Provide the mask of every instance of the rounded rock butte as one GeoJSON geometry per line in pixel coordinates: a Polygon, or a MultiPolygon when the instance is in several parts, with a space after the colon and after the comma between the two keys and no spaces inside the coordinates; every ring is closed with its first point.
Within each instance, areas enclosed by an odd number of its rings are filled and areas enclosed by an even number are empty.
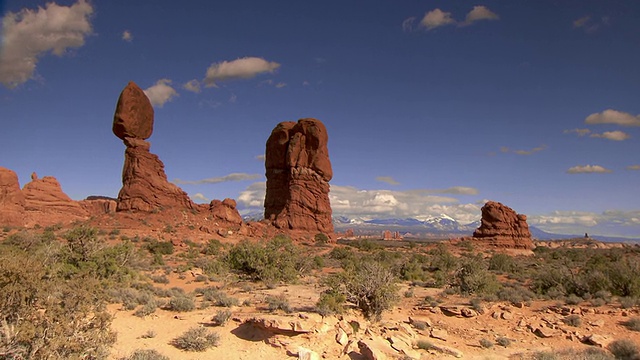
{"type": "Polygon", "coordinates": [[[116,107],[112,129],[114,134],[123,141],[126,138],[135,138],[145,140],[151,136],[153,131],[154,114],[154,110],[148,98],[142,89],[131,80],[120,94],[116,107]]]}

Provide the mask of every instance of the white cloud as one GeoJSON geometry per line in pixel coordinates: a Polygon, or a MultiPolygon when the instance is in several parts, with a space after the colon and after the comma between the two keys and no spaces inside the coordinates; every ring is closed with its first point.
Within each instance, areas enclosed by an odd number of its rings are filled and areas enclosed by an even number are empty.
{"type": "Polygon", "coordinates": [[[193,79],[184,84],[183,87],[186,90],[195,93],[199,93],[201,92],[201,88],[200,83],[197,79],[193,79]]]}
{"type": "Polygon", "coordinates": [[[276,69],[280,67],[280,64],[275,62],[270,62],[264,59],[256,57],[247,57],[229,61],[224,61],[212,64],[207,70],[204,82],[207,87],[214,87],[217,81],[223,81],[235,79],[246,79],[254,77],[259,74],[264,73],[273,73],[276,69]]]}
{"type": "Polygon", "coordinates": [[[562,132],[566,134],[571,133],[575,133],[580,137],[587,135],[592,132],[591,131],[590,129],[582,128],[577,128],[575,129],[565,130],[562,132]]]}
{"type": "Polygon", "coordinates": [[[571,174],[590,173],[610,173],[613,171],[598,165],[586,165],[584,166],[574,166],[567,170],[567,173],[571,174]]]}
{"type": "Polygon", "coordinates": [[[472,10],[467,14],[464,22],[460,23],[460,26],[467,26],[472,24],[475,22],[483,20],[498,20],[499,16],[495,13],[490,10],[484,6],[480,5],[478,6],[474,6],[472,10]]]}
{"type": "Polygon", "coordinates": [[[131,42],[133,40],[133,36],[131,32],[128,30],[124,30],[122,34],[122,40],[129,42],[131,42]]]}
{"type": "Polygon", "coordinates": [[[243,191],[240,194],[238,198],[238,204],[247,207],[264,207],[264,201],[266,193],[266,182],[257,182],[252,184],[243,191]]]}
{"type": "Polygon", "coordinates": [[[382,182],[384,182],[391,185],[399,185],[400,183],[396,181],[396,180],[389,176],[380,176],[375,178],[375,180],[382,182]]]}
{"type": "Polygon", "coordinates": [[[581,234],[585,232],[599,232],[613,234],[617,234],[621,236],[632,236],[636,237],[640,228],[640,210],[625,211],[613,210],[608,210],[601,213],[578,211],[556,211],[546,214],[528,216],[527,222],[531,225],[542,228],[546,231],[563,234],[581,234]]]}
{"type": "Polygon", "coordinates": [[[627,170],[640,170],[640,165],[631,165],[626,167],[627,170]]]}
{"type": "Polygon", "coordinates": [[[174,97],[179,96],[175,89],[170,86],[172,80],[166,79],[160,79],[152,86],[144,90],[145,93],[153,106],[163,107],[166,102],[171,101],[174,97]]]}
{"type": "Polygon", "coordinates": [[[190,197],[195,202],[210,202],[210,200],[201,193],[197,193],[190,197]]]}
{"type": "Polygon", "coordinates": [[[451,12],[444,12],[438,8],[433,10],[426,13],[422,20],[421,19],[420,25],[427,28],[427,30],[431,30],[438,27],[457,23],[451,16],[451,12]]]}
{"type": "Polygon", "coordinates": [[[404,32],[409,32],[413,31],[414,27],[414,22],[415,24],[416,17],[410,17],[406,19],[405,19],[402,24],[402,28],[404,32]]]}
{"type": "Polygon", "coordinates": [[[640,115],[635,116],[629,113],[619,111],[611,109],[607,109],[600,113],[594,113],[590,115],[585,119],[585,123],[590,124],[614,124],[622,126],[640,126],[640,115]]]}
{"type": "Polygon", "coordinates": [[[266,156],[265,154],[261,154],[256,156],[255,155],[255,159],[261,161],[266,161],[266,156]]]}
{"type": "Polygon", "coordinates": [[[85,37],[92,33],[92,27],[90,21],[90,15],[94,12],[91,4],[84,0],[80,0],[71,6],[60,6],[52,2],[47,4],[44,9],[40,6],[37,10],[23,9],[17,13],[8,12],[2,19],[2,48],[0,52],[0,83],[9,88],[14,88],[19,85],[26,82],[33,77],[39,57],[50,51],[57,56],[62,56],[68,49],[82,47],[85,42],[85,37]]]}
{"type": "Polygon", "coordinates": [[[593,20],[591,16],[584,16],[580,18],[573,21],[573,27],[577,29],[582,29],[586,33],[592,33],[598,30],[603,25],[609,25],[611,19],[607,16],[602,17],[599,19],[593,20]]]}
{"type": "Polygon", "coordinates": [[[232,93],[229,98],[228,102],[231,103],[236,103],[237,99],[237,95],[232,93]]]}
{"type": "Polygon", "coordinates": [[[199,180],[192,181],[188,181],[177,179],[174,180],[173,183],[178,184],[199,185],[197,184],[215,184],[224,182],[237,181],[253,180],[262,177],[262,175],[258,174],[236,173],[232,173],[221,177],[216,177],[199,180]]]}
{"type": "Polygon", "coordinates": [[[280,82],[276,84],[275,87],[278,88],[282,88],[286,86],[287,84],[283,82],[280,82]]]}
{"type": "Polygon", "coordinates": [[[602,138],[615,141],[623,141],[630,138],[630,135],[624,132],[620,131],[610,131],[608,132],[604,132],[601,134],[595,133],[591,135],[590,136],[590,137],[595,138],[602,138]]]}

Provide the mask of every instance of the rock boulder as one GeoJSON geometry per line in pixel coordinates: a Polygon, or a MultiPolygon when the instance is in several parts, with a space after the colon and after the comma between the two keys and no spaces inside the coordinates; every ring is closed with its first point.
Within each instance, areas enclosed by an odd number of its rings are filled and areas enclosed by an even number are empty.
{"type": "Polygon", "coordinates": [[[15,172],[9,169],[0,166],[0,225],[22,225],[22,219],[24,215],[25,205],[25,198],[20,188],[18,178],[15,172]]]}

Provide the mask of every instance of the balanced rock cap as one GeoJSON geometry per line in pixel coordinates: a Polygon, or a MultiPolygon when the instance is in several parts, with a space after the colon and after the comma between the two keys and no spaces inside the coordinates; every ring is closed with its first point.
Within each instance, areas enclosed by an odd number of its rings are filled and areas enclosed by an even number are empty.
{"type": "Polygon", "coordinates": [[[149,138],[153,132],[154,110],[148,98],[142,89],[131,80],[120,94],[115,111],[113,125],[113,133],[119,138],[123,140],[126,138],[135,138],[145,140],[149,138]]]}

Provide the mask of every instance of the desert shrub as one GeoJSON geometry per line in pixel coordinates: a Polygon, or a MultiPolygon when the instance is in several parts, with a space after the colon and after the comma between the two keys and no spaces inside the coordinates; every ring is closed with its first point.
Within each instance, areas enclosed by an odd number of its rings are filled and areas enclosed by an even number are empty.
{"type": "Polygon", "coordinates": [[[564,318],[563,321],[565,324],[574,327],[580,327],[582,324],[582,319],[579,315],[575,314],[571,315],[569,315],[564,318]]]}
{"type": "Polygon", "coordinates": [[[487,349],[489,349],[493,347],[494,345],[493,341],[489,340],[485,338],[482,338],[479,342],[481,347],[487,349]]]}
{"type": "Polygon", "coordinates": [[[224,310],[219,310],[214,316],[212,320],[215,324],[221,326],[225,324],[231,317],[232,316],[232,312],[230,310],[226,309],[224,310]]]}
{"type": "Polygon", "coordinates": [[[559,360],[558,356],[552,352],[543,351],[539,351],[532,354],[532,360],[559,360]]]}
{"type": "Polygon", "coordinates": [[[463,294],[489,294],[496,293],[500,286],[494,274],[488,271],[486,265],[480,256],[475,256],[469,258],[463,259],[461,264],[455,274],[455,284],[463,294]]]}
{"type": "Polygon", "coordinates": [[[590,304],[595,307],[599,307],[604,305],[607,303],[604,299],[600,298],[593,298],[592,300],[591,298],[590,304]]]}
{"type": "Polygon", "coordinates": [[[195,310],[195,303],[193,299],[189,297],[185,296],[175,296],[170,299],[167,307],[170,310],[181,312],[187,312],[195,310]]]}
{"type": "Polygon", "coordinates": [[[355,257],[355,255],[351,249],[347,247],[342,247],[338,246],[333,248],[329,254],[329,257],[333,259],[340,260],[351,258],[355,257]]]}
{"type": "Polygon", "coordinates": [[[213,287],[209,287],[201,290],[196,288],[197,292],[201,292],[205,301],[209,301],[213,302],[215,306],[229,307],[233,306],[237,306],[239,303],[238,299],[227,295],[227,294],[220,290],[213,287]]]}
{"type": "Polygon", "coordinates": [[[163,284],[169,284],[170,282],[170,281],[166,275],[152,275],[154,276],[150,276],[150,278],[154,283],[163,284]]]}
{"type": "Polygon", "coordinates": [[[565,298],[565,303],[568,305],[576,305],[580,304],[583,300],[582,298],[574,294],[571,294],[565,298]]]}
{"type": "Polygon", "coordinates": [[[496,339],[496,343],[501,346],[506,347],[507,347],[511,344],[511,340],[509,338],[505,337],[499,337],[496,339]]]}
{"type": "Polygon", "coordinates": [[[426,322],[417,320],[415,320],[411,322],[411,325],[415,328],[419,330],[424,330],[428,328],[428,324],[426,322]]]}
{"type": "Polygon", "coordinates": [[[636,360],[640,359],[640,349],[633,341],[626,339],[622,339],[620,340],[616,340],[609,344],[608,347],[609,351],[614,355],[616,359],[627,360],[636,360]]]}
{"type": "Polygon", "coordinates": [[[477,312],[481,314],[483,314],[485,310],[484,307],[482,300],[483,299],[477,298],[473,298],[470,302],[471,307],[477,312]]]}
{"type": "Polygon", "coordinates": [[[632,308],[638,304],[638,299],[634,297],[623,297],[618,300],[620,300],[620,304],[623,309],[628,309],[632,308]]]}
{"type": "Polygon", "coordinates": [[[416,342],[416,347],[419,349],[426,350],[430,350],[434,348],[434,346],[429,340],[423,339],[421,339],[416,342]]]}
{"type": "Polygon", "coordinates": [[[277,236],[266,243],[257,243],[246,240],[240,242],[232,247],[227,254],[225,259],[231,269],[238,271],[254,279],[272,283],[293,281],[310,270],[311,266],[311,262],[310,258],[301,254],[299,250],[288,237],[281,236],[277,236]]]}
{"type": "Polygon", "coordinates": [[[218,259],[211,259],[206,257],[202,257],[195,260],[194,263],[195,266],[203,270],[204,273],[210,276],[226,274],[228,271],[228,266],[222,261],[218,259]]]}
{"type": "Polygon", "coordinates": [[[488,268],[489,270],[507,273],[511,272],[514,269],[515,265],[514,261],[512,257],[506,254],[501,253],[497,253],[492,255],[489,259],[489,263],[488,268]]]}
{"type": "Polygon", "coordinates": [[[400,265],[399,273],[401,280],[416,281],[424,281],[429,279],[429,259],[425,255],[419,254],[413,254],[408,260],[404,262],[400,265]]]}
{"type": "Polygon", "coordinates": [[[530,301],[535,298],[535,294],[526,288],[516,285],[505,284],[496,294],[498,299],[502,301],[507,301],[513,304],[530,301]]]}
{"type": "Polygon", "coordinates": [[[431,260],[431,270],[434,271],[438,270],[442,271],[446,273],[450,272],[456,269],[458,262],[457,258],[451,253],[448,250],[444,244],[438,244],[435,248],[429,251],[429,254],[432,255],[431,260]]]}
{"type": "Polygon", "coordinates": [[[398,290],[397,281],[391,270],[375,261],[368,261],[359,263],[353,268],[348,269],[341,273],[331,276],[329,282],[331,285],[329,292],[344,294],[347,300],[353,303],[361,310],[365,317],[379,320],[383,312],[391,307],[398,299],[398,290]]]}
{"type": "Polygon", "coordinates": [[[198,275],[197,275],[193,281],[196,282],[204,282],[208,281],[208,277],[206,275],[200,274],[198,275]]]}
{"type": "Polygon", "coordinates": [[[328,243],[329,242],[329,238],[326,234],[322,233],[317,233],[314,237],[315,243],[319,245],[323,245],[328,243]]]}
{"type": "Polygon", "coordinates": [[[326,291],[321,294],[317,303],[316,304],[316,312],[322,316],[326,316],[343,313],[344,309],[344,304],[346,300],[345,295],[341,293],[337,293],[329,291],[326,291]]]}
{"type": "Polygon", "coordinates": [[[267,296],[265,300],[267,303],[269,311],[274,311],[281,310],[286,313],[290,313],[293,311],[289,303],[287,298],[285,294],[281,294],[276,296],[267,296]]]}
{"type": "Polygon", "coordinates": [[[169,360],[169,358],[161,354],[157,351],[153,349],[137,349],[130,355],[127,357],[119,359],[121,360],[169,360]]]}
{"type": "Polygon", "coordinates": [[[215,239],[210,239],[204,246],[201,252],[206,255],[219,255],[224,246],[219,240],[215,239]]]}
{"type": "Polygon", "coordinates": [[[407,290],[406,290],[403,295],[406,298],[410,298],[414,297],[414,292],[412,288],[411,288],[407,290]]]}
{"type": "Polygon", "coordinates": [[[180,336],[172,340],[171,344],[177,348],[187,351],[195,351],[202,352],[214,346],[218,346],[220,337],[217,333],[209,332],[206,328],[200,327],[192,327],[180,336]]]}
{"type": "MultiPolygon", "coordinates": [[[[89,273],[78,276],[71,274],[64,276],[60,269],[66,266],[64,253],[66,249],[46,244],[32,243],[28,251],[24,251],[8,244],[2,244],[0,255],[0,358],[15,359],[76,358],[104,358],[108,353],[108,348],[115,340],[115,334],[110,330],[111,318],[104,306],[107,297],[101,280],[89,273]]],[[[78,259],[78,265],[82,265],[82,259],[78,259]]]]}
{"type": "Polygon", "coordinates": [[[157,334],[154,330],[150,329],[142,335],[141,334],[141,338],[146,339],[155,338],[157,334]]]}
{"type": "Polygon", "coordinates": [[[630,330],[640,332],[640,318],[636,317],[635,317],[623,322],[623,325],[629,329],[630,330]]]}
{"type": "Polygon", "coordinates": [[[384,248],[380,245],[374,242],[367,239],[362,239],[360,240],[351,241],[348,243],[350,247],[351,246],[363,251],[370,252],[371,252],[383,249],[384,248]]]}
{"type": "Polygon", "coordinates": [[[155,312],[158,306],[155,300],[149,302],[145,304],[134,312],[134,315],[138,317],[144,317],[149,315],[155,312]]]}
{"type": "Polygon", "coordinates": [[[168,255],[173,254],[174,250],[174,245],[169,241],[160,241],[153,239],[147,239],[148,241],[144,247],[152,254],[168,255]]]}

